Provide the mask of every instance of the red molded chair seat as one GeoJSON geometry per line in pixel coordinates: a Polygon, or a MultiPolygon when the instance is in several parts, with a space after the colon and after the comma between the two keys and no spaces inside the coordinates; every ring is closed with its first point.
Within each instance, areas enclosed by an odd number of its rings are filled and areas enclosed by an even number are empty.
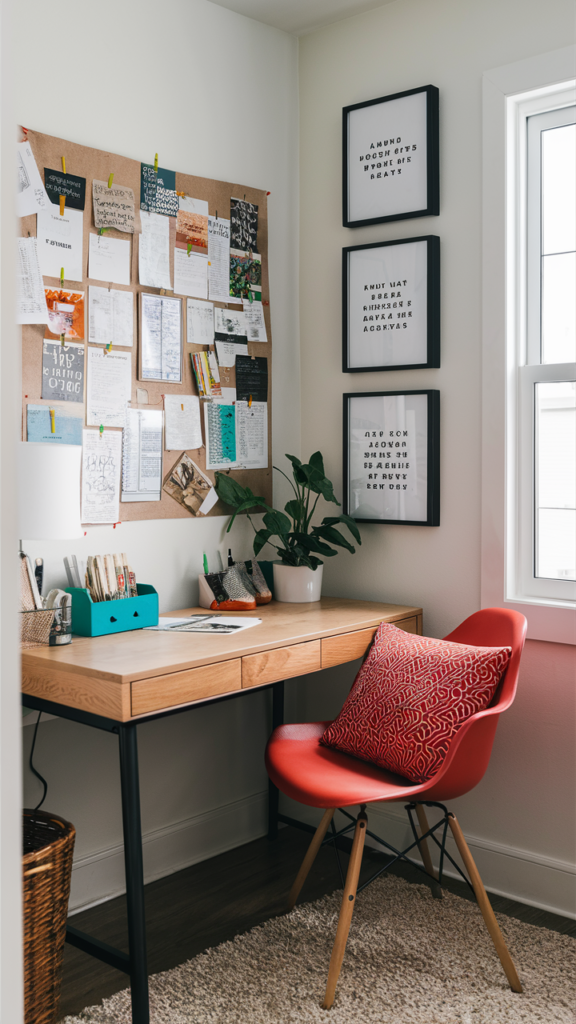
{"type": "MultiPolygon", "coordinates": [[[[356,758],[320,745],[320,739],[329,722],[282,725],[273,732],[266,749],[266,765],[270,778],[280,791],[298,802],[326,810],[291,892],[290,907],[294,904],[328,828],[336,808],[360,804],[337,934],[331,961],[324,1005],[328,1009],[332,1004],[343,957],[355,899],[367,821],[363,805],[385,801],[414,801],[422,834],[429,833],[423,803],[445,801],[465,794],[481,781],[488,765],[499,715],[512,704],[516,691],[520,661],[526,634],[526,618],[513,610],[495,608],[479,611],[467,619],[444,639],[479,646],[511,646],[512,652],[508,667],[488,708],[471,716],[460,728],[454,737],[442,766],[433,778],[419,785],[356,758]]],[[[481,910],[512,988],[516,991],[523,991],[464,837],[454,815],[445,813],[469,875],[481,910]]],[[[425,836],[418,845],[427,871],[433,871],[425,836]]]]}

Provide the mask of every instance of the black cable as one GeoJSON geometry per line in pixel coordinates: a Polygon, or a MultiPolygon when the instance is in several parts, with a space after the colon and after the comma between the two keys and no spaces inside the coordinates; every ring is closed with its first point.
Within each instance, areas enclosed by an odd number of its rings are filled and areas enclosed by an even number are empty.
{"type": "Polygon", "coordinates": [[[37,735],[38,728],[42,712],[39,711],[34,731],[33,740],[30,752],[29,765],[31,771],[43,785],[43,795],[40,801],[34,809],[36,811],[40,809],[46,798],[48,786],[47,782],[41,774],[36,769],[33,764],[33,758],[37,735]]]}

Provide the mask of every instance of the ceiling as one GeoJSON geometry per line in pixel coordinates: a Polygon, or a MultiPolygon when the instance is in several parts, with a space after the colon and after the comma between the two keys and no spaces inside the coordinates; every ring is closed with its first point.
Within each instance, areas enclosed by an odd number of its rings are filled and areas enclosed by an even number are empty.
{"type": "Polygon", "coordinates": [[[320,27],[382,6],[396,0],[209,0],[219,6],[293,34],[301,35],[320,27]]]}

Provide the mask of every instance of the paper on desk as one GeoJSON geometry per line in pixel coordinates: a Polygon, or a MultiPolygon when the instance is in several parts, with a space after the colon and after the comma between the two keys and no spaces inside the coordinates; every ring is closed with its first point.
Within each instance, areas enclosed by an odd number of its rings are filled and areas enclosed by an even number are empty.
{"type": "Polygon", "coordinates": [[[206,299],[208,294],[208,256],[192,252],[188,254],[186,250],[174,248],[174,291],[179,294],[206,299]]]}
{"type": "Polygon", "coordinates": [[[125,285],[130,285],[130,248],[131,244],[129,240],[116,239],[103,235],[90,233],[88,278],[125,285]]]}
{"type": "Polygon", "coordinates": [[[206,468],[214,470],[231,468],[237,466],[235,407],[221,402],[212,401],[204,403],[206,450],[206,468]]]}
{"type": "Polygon", "coordinates": [[[208,217],[208,249],[209,271],[209,297],[212,301],[229,302],[235,301],[230,296],[229,270],[230,266],[230,221],[208,217]]]}
{"type": "Polygon", "coordinates": [[[83,211],[65,207],[64,215],[60,216],[59,207],[49,202],[47,206],[37,212],[37,225],[38,253],[40,268],[43,275],[59,279],[63,267],[65,282],[74,281],[81,282],[83,278],[83,211]]]}
{"type": "Polygon", "coordinates": [[[131,233],[138,232],[140,228],[135,203],[134,193],[131,188],[113,183],[109,188],[106,181],[101,181],[94,179],[92,183],[94,220],[95,228],[114,228],[120,231],[131,233]]]}
{"type": "Polygon", "coordinates": [[[253,617],[238,617],[219,615],[195,615],[185,619],[165,618],[160,618],[157,626],[144,628],[159,631],[171,630],[177,632],[192,633],[232,634],[260,624],[262,619],[253,617]]]}
{"type": "Polygon", "coordinates": [[[268,342],[262,302],[255,300],[251,303],[248,301],[244,300],[243,307],[247,331],[248,341],[255,342],[268,342]]]}
{"type": "Polygon", "coordinates": [[[37,243],[37,237],[17,238],[16,317],[17,324],[48,324],[48,313],[44,290],[43,280],[38,260],[37,243]]]}
{"type": "Polygon", "coordinates": [[[16,208],[17,216],[22,217],[35,213],[50,206],[50,202],[42,180],[29,142],[25,141],[17,145],[17,191],[16,208]]]}
{"type": "Polygon", "coordinates": [[[141,379],[168,381],[175,383],[182,383],[182,299],[143,293],[141,297],[141,379]]]}
{"type": "Polygon", "coordinates": [[[247,402],[237,401],[235,406],[236,414],[236,451],[238,464],[245,468],[255,469],[268,467],[268,408],[266,402],[257,402],[253,401],[250,408],[247,402]]]}
{"type": "Polygon", "coordinates": [[[215,341],[216,352],[219,365],[225,367],[231,367],[235,366],[236,355],[247,355],[247,344],[241,344],[219,341],[215,341]]]}
{"type": "Polygon", "coordinates": [[[142,232],[139,237],[139,283],[144,286],[171,290],[169,250],[170,221],[168,217],[158,213],[141,211],[142,232]]]}
{"type": "Polygon", "coordinates": [[[159,501],[161,496],[162,474],[162,410],[128,409],[123,434],[122,463],[122,502],[159,501]]]}
{"type": "Polygon", "coordinates": [[[82,502],[81,521],[86,524],[115,523],[119,521],[119,503],[122,435],[120,431],[101,431],[83,429],[82,477],[82,502]]]}
{"type": "Polygon", "coordinates": [[[96,286],[89,286],[89,343],[94,344],[107,344],[111,342],[115,345],[127,347],[133,345],[134,321],[134,298],[132,292],[115,289],[109,289],[96,286]]]}
{"type": "Polygon", "coordinates": [[[165,425],[165,450],[180,450],[199,449],[203,445],[200,418],[200,405],[198,397],[194,395],[183,395],[165,394],[164,399],[165,425]]]}
{"type": "Polygon", "coordinates": [[[187,298],[187,342],[202,345],[212,345],[214,342],[214,328],[213,303],[187,298]]]}
{"type": "Polygon", "coordinates": [[[125,427],[127,404],[131,398],[131,354],[117,351],[106,353],[103,349],[88,347],[87,395],[86,406],[87,425],[121,427],[125,427]]]}

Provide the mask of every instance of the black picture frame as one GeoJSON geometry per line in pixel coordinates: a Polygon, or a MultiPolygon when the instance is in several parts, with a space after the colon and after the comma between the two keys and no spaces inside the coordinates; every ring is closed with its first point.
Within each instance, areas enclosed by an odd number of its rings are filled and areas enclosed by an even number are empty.
{"type": "Polygon", "coordinates": [[[430,368],[440,368],[440,238],[434,234],[345,247],[342,250],[342,372],[347,373],[430,368]],[[386,281],[373,280],[372,284],[389,286],[365,293],[366,285],[359,284],[368,302],[361,302],[357,283],[351,284],[351,269],[354,258],[352,254],[363,251],[393,248],[399,246],[417,246],[425,248],[426,272],[426,295],[416,307],[416,282],[397,286],[399,271],[391,270],[386,281]],[[382,342],[381,351],[389,338],[391,347],[398,339],[405,340],[420,352],[425,346],[425,359],[409,361],[381,361],[375,353],[375,362],[362,359],[360,352],[356,358],[358,328],[350,332],[350,316],[355,314],[356,324],[361,315],[364,330],[372,341],[382,342]],[[415,328],[416,339],[410,329],[413,323],[415,328]],[[389,330],[390,326],[394,328],[393,336],[389,330]],[[414,312],[417,319],[411,319],[414,312]],[[425,315],[425,325],[421,321],[425,315]]]}
{"type": "Polygon", "coordinates": [[[410,218],[440,215],[439,185],[439,90],[436,86],[429,85],[343,107],[343,226],[352,228],[410,218]],[[407,201],[405,210],[401,208],[403,199],[401,194],[373,195],[369,202],[365,188],[361,193],[355,172],[350,169],[357,166],[357,158],[362,157],[360,167],[366,167],[366,157],[373,152],[378,156],[371,171],[369,160],[367,175],[374,175],[363,182],[364,186],[372,182],[377,188],[379,179],[406,172],[401,185],[395,191],[410,194],[410,185],[403,186],[405,181],[412,182],[416,206],[407,201]],[[414,159],[422,144],[421,131],[417,134],[418,142],[411,141],[413,128],[409,120],[417,111],[407,98],[422,94],[426,106],[424,116],[418,116],[418,122],[425,125],[425,168],[414,159]],[[391,138],[386,137],[386,112],[382,106],[406,100],[406,127],[399,136],[397,129],[398,124],[402,125],[401,105],[389,109],[388,117],[394,130],[391,138]],[[367,118],[362,118],[362,128],[356,113],[367,108],[374,108],[373,131],[369,131],[370,125],[367,118]],[[407,180],[406,174],[408,158],[413,165],[407,180]],[[363,148],[357,136],[362,131],[365,143],[363,148]],[[394,141],[394,146],[383,146],[384,141],[394,141]],[[390,166],[392,160],[397,161],[396,166],[390,166]],[[371,152],[368,146],[378,147],[371,152]],[[368,216],[368,205],[372,215],[368,216]]]}
{"type": "Polygon", "coordinates": [[[345,393],[343,399],[343,511],[357,522],[393,525],[440,526],[440,391],[431,389],[416,390],[345,393]],[[416,399],[400,404],[373,402],[361,409],[363,402],[372,399],[406,399],[410,396],[425,396],[425,403],[416,399]],[[400,514],[386,514],[393,505],[400,514]],[[418,484],[426,490],[418,495],[418,484]],[[405,425],[399,430],[400,418],[405,425]],[[425,485],[422,480],[425,463],[425,485]]]}

